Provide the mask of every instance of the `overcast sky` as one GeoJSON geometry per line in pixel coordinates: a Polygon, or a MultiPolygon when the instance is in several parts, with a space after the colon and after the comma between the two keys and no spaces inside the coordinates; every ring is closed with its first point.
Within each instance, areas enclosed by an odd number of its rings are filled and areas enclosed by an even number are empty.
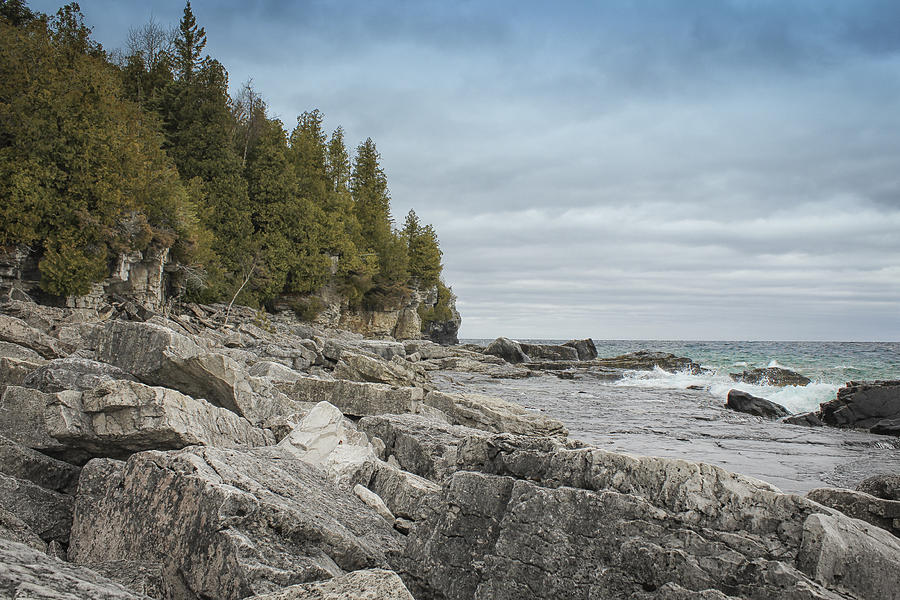
{"type": "MultiPolygon", "coordinates": [[[[388,0],[281,2],[195,1],[192,8],[208,36],[207,51],[227,67],[234,88],[251,77],[273,112],[291,129],[299,113],[317,107],[325,113],[328,130],[342,124],[351,143],[374,137],[389,179],[394,217],[400,222],[410,208],[436,227],[444,253],[445,277],[459,298],[463,337],[705,339],[844,340],[900,340],[900,3],[893,0],[685,0],[576,2],[388,0]]],[[[150,20],[176,25],[184,9],[181,1],[80,1],[95,36],[108,50],[123,46],[128,29],[150,20]]],[[[34,9],[53,13],[60,3],[31,2],[34,9]]]]}

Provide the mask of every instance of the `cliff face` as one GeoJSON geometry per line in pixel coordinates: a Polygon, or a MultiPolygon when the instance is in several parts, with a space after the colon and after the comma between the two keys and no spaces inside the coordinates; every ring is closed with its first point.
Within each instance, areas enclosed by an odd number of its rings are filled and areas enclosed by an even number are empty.
{"type": "MultiPolygon", "coordinates": [[[[39,286],[38,256],[26,248],[14,247],[0,250],[0,294],[3,298],[38,299],[44,303],[74,308],[97,309],[104,305],[111,296],[123,297],[154,310],[162,309],[168,298],[170,283],[169,270],[174,266],[168,261],[169,249],[149,249],[144,252],[121,254],[111,266],[109,277],[102,282],[94,284],[90,293],[84,296],[61,298],[49,297],[39,286]]],[[[402,340],[426,338],[446,346],[458,343],[457,334],[462,319],[455,307],[456,298],[451,294],[449,302],[450,319],[423,323],[421,315],[436,307],[439,301],[437,287],[433,286],[424,290],[412,289],[407,297],[394,306],[379,311],[357,310],[351,309],[346,298],[340,294],[335,285],[329,284],[315,296],[323,306],[313,321],[318,324],[348,330],[373,338],[391,338],[402,340]]],[[[293,310],[290,298],[275,303],[275,310],[293,310]]]]}

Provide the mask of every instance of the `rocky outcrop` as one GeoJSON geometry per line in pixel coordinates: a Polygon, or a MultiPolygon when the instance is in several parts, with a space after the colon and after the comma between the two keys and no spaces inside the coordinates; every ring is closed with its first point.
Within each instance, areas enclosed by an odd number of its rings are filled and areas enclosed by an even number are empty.
{"type": "Polygon", "coordinates": [[[593,363],[601,367],[631,370],[651,370],[658,368],[670,372],[677,372],[686,371],[693,374],[698,374],[702,371],[700,365],[688,358],[676,356],[670,353],[643,351],[644,350],[608,358],[596,358],[593,363]]]}
{"type": "Polygon", "coordinates": [[[75,390],[82,391],[92,389],[103,383],[119,380],[137,381],[134,377],[115,366],[88,359],[75,357],[69,357],[54,360],[33,370],[22,382],[23,387],[30,387],[48,393],[53,393],[68,390],[75,390]]]}
{"type": "Polygon", "coordinates": [[[523,350],[519,343],[504,337],[499,337],[485,348],[484,353],[490,355],[497,356],[511,364],[517,364],[529,362],[530,358],[523,350]]]}
{"type": "Polygon", "coordinates": [[[730,409],[740,412],[762,417],[774,419],[788,416],[792,413],[781,405],[736,389],[732,389],[728,393],[725,406],[730,409]]]}
{"type": "Polygon", "coordinates": [[[880,474],[869,477],[862,482],[857,486],[856,490],[882,499],[889,500],[900,501],[900,475],[880,474]]]}
{"type": "Polygon", "coordinates": [[[368,569],[353,572],[333,578],[327,581],[296,585],[274,593],[254,596],[252,600],[415,600],[395,572],[382,569],[368,569]]]}
{"type": "Polygon", "coordinates": [[[318,403],[324,401],[331,403],[346,415],[357,417],[393,413],[398,414],[419,412],[424,395],[422,388],[408,387],[395,387],[385,384],[364,383],[345,380],[328,380],[310,377],[304,377],[292,383],[277,384],[277,388],[294,401],[304,403],[318,403]]]}
{"type": "Polygon", "coordinates": [[[880,429],[886,433],[893,421],[900,419],[900,380],[890,381],[858,382],[852,381],[838,391],[837,398],[820,406],[821,418],[826,424],[839,427],[848,427],[870,429],[880,429]]]}
{"type": "Polygon", "coordinates": [[[891,598],[900,579],[900,546],[895,538],[802,498],[781,494],[766,484],[710,466],[676,460],[629,456],[588,449],[534,453],[501,447],[487,468],[495,473],[456,472],[444,490],[448,509],[438,512],[411,532],[404,565],[407,584],[417,598],[481,598],[640,597],[649,590],[689,591],[757,599],[780,597],[827,598],[844,597],[891,598]]]}
{"type": "Polygon", "coordinates": [[[0,437],[0,473],[20,479],[29,481],[45,489],[67,494],[74,493],[80,472],[80,468],[65,462],[57,460],[19,444],[4,437],[0,437]]]}
{"type": "Polygon", "coordinates": [[[452,424],[481,429],[486,431],[541,436],[566,436],[569,432],[561,422],[528,410],[519,405],[494,397],[481,394],[454,394],[432,391],[424,399],[424,404],[443,412],[452,424]]]}
{"type": "Polygon", "coordinates": [[[59,560],[33,548],[0,537],[0,595],[5,598],[15,599],[70,600],[81,599],[102,600],[152,600],[146,596],[137,594],[91,570],[59,560]]]}
{"type": "Polygon", "coordinates": [[[521,350],[532,360],[567,361],[574,361],[579,360],[577,349],[571,346],[546,344],[520,343],[521,350]]]}
{"type": "Polygon", "coordinates": [[[738,382],[750,383],[755,385],[776,386],[780,387],[789,386],[804,386],[809,384],[811,380],[804,376],[791,370],[778,367],[767,367],[765,368],[757,368],[737,373],[729,374],[732,380],[738,382]]]}
{"type": "Polygon", "coordinates": [[[599,356],[595,345],[592,339],[587,338],[580,340],[571,340],[563,344],[564,346],[573,347],[576,351],[578,360],[583,361],[587,361],[595,359],[599,356]]]}
{"type": "Polygon", "coordinates": [[[424,385],[426,381],[425,370],[397,356],[387,361],[374,359],[364,355],[347,352],[343,352],[334,370],[334,376],[339,379],[365,382],[382,383],[398,386],[424,385]]]}
{"type": "Polygon", "coordinates": [[[82,566],[114,560],[131,560],[160,565],[170,584],[182,587],[168,597],[236,600],[253,594],[272,593],[290,585],[338,576],[348,571],[388,566],[388,557],[400,551],[400,536],[384,519],[352,494],[343,493],[315,467],[275,449],[231,450],[212,448],[191,448],[178,451],[138,453],[124,463],[99,458],[86,464],[81,477],[68,558],[82,566]]]}
{"type": "Polygon", "coordinates": [[[807,493],[807,498],[840,511],[848,516],[865,521],[892,533],[896,536],[900,536],[900,501],[882,499],[863,492],[844,489],[830,488],[817,488],[807,493]]]}

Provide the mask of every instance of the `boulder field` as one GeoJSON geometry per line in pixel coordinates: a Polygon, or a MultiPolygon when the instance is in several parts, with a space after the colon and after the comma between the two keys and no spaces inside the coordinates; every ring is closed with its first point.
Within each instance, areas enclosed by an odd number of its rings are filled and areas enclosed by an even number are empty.
{"type": "MultiPolygon", "coordinates": [[[[434,370],[470,371],[492,377],[525,377],[574,363],[601,373],[639,366],[695,369],[689,360],[650,352],[600,360],[590,339],[558,346],[499,341],[492,348],[443,346],[419,340],[373,340],[276,316],[263,322],[251,310],[234,309],[226,325],[222,306],[184,306],[164,315],[131,307],[89,312],[11,300],[0,309],[0,598],[205,600],[367,598],[435,600],[528,598],[729,599],[889,599],[900,589],[897,484],[891,477],[862,483],[859,490],[816,490],[807,497],[782,493],[770,484],[702,463],[608,452],[571,439],[561,422],[491,395],[437,391],[428,378],[434,370]]],[[[843,399],[867,397],[877,401],[880,393],[866,387],[843,399]]]]}

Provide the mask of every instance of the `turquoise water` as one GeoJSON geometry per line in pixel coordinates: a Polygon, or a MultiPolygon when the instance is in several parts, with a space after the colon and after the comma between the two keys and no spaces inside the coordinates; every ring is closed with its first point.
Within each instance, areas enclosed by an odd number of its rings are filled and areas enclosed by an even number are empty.
{"type": "MultiPolygon", "coordinates": [[[[818,409],[819,404],[834,398],[838,389],[850,380],[900,379],[900,342],[776,342],[744,341],[694,341],[594,340],[600,357],[610,357],[639,350],[663,351],[690,358],[710,370],[700,375],[681,373],[670,374],[659,370],[648,372],[631,372],[621,381],[602,385],[664,389],[683,389],[690,385],[700,385],[708,388],[710,394],[723,400],[730,389],[740,389],[782,404],[794,413],[818,409]],[[780,366],[801,373],[813,381],[807,386],[790,386],[783,388],[733,382],[727,374],[765,366],[780,366]]],[[[560,343],[565,340],[522,340],[547,343],[560,343]]],[[[485,345],[492,340],[466,340],[485,345]]]]}

